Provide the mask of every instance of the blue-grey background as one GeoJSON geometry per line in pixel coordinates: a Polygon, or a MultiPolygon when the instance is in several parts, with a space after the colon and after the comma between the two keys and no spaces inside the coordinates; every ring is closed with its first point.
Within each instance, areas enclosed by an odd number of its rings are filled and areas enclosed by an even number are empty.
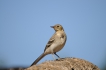
{"type": "MultiPolygon", "coordinates": [[[[74,57],[84,59],[91,62],[96,65],[100,68],[102,68],[104,63],[105,63],[106,55],[106,0],[0,0],[0,66],[3,67],[23,66],[30,66],[30,65],[44,50],[46,44],[54,32],[54,30],[49,27],[58,23],[62,25],[67,35],[67,41],[65,46],[62,50],[57,53],[60,57],[64,58],[65,57],[74,57]]],[[[48,55],[42,59],[39,63],[43,62],[47,60],[53,60],[52,55],[48,55]]]]}

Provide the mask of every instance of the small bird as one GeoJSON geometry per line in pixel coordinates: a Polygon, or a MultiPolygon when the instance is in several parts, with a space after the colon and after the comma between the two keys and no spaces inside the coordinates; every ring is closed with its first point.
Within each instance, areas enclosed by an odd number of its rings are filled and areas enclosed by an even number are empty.
{"type": "Polygon", "coordinates": [[[36,64],[38,63],[36,62],[38,62],[45,56],[49,54],[52,54],[54,59],[54,53],[59,59],[60,57],[55,53],[61,50],[64,46],[66,42],[67,38],[67,37],[62,26],[63,25],[57,24],[53,26],[50,27],[52,28],[56,31],[55,32],[48,42],[45,48],[43,53],[30,65],[32,66],[36,64]]]}

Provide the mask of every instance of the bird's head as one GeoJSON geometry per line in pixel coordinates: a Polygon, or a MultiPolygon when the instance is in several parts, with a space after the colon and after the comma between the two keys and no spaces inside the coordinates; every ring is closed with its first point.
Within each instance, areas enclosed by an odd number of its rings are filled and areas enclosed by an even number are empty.
{"type": "Polygon", "coordinates": [[[51,26],[52,29],[53,27],[55,31],[64,31],[63,27],[61,26],[63,25],[57,24],[53,26],[51,26]]]}

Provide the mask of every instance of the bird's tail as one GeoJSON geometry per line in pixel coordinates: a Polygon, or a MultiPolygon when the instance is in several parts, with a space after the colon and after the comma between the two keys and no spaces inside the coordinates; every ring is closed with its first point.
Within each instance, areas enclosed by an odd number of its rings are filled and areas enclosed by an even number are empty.
{"type": "Polygon", "coordinates": [[[45,55],[43,52],[31,65],[32,66],[38,63],[45,55]]]}

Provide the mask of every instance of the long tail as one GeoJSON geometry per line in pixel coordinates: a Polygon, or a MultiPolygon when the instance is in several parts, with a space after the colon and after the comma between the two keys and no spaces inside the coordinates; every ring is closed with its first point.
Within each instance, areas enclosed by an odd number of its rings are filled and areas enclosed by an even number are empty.
{"type": "Polygon", "coordinates": [[[38,63],[45,55],[43,52],[31,65],[32,66],[38,63]]]}

